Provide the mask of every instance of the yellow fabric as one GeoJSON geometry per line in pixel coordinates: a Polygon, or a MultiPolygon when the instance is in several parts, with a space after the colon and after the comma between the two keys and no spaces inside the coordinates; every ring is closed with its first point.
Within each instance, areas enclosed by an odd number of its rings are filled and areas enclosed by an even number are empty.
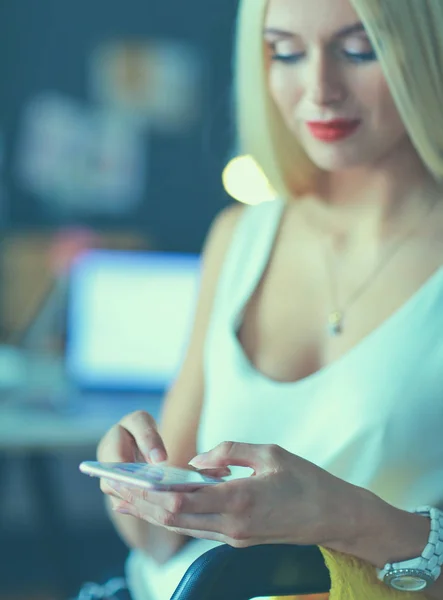
{"type": "Polygon", "coordinates": [[[332,600],[426,600],[424,594],[400,592],[393,590],[378,580],[373,566],[351,556],[320,548],[327,566],[330,572],[331,582],[331,589],[329,595],[321,595],[285,597],[285,600],[306,600],[310,599],[321,600],[328,598],[332,600]]]}

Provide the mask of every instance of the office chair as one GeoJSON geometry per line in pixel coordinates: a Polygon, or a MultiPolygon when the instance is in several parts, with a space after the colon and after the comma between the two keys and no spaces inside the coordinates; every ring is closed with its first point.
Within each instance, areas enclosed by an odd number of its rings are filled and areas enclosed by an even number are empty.
{"type": "Polygon", "coordinates": [[[171,600],[247,600],[262,596],[280,596],[328,593],[331,583],[329,573],[319,549],[315,546],[275,545],[261,545],[238,550],[225,544],[210,550],[198,558],[189,568],[183,577],[171,600]]]}

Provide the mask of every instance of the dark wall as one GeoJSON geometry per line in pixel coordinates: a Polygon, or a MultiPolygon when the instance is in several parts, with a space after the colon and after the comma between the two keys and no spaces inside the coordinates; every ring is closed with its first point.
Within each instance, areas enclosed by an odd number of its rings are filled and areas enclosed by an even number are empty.
{"type": "Polygon", "coordinates": [[[83,101],[87,94],[87,75],[85,66],[92,49],[100,42],[109,38],[126,38],[166,37],[190,41],[203,50],[205,59],[204,82],[204,106],[200,121],[190,133],[182,136],[155,135],[150,144],[150,175],[149,196],[136,214],[114,221],[110,218],[90,218],[88,225],[111,228],[127,226],[153,235],[162,249],[198,251],[214,214],[229,201],[222,189],[220,175],[233,140],[231,118],[231,55],[237,0],[91,0],[2,0],[0,8],[0,127],[5,134],[6,151],[4,180],[8,194],[6,217],[2,223],[3,230],[55,228],[65,224],[41,211],[33,195],[24,190],[14,174],[13,163],[17,131],[25,104],[41,90],[56,90],[83,101]]]}

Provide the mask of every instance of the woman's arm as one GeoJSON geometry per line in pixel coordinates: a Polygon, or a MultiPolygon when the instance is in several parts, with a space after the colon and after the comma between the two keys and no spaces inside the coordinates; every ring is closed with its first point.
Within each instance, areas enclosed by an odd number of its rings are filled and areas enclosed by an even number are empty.
{"type": "MultiPolygon", "coordinates": [[[[430,527],[430,521],[425,517],[395,508],[367,490],[355,487],[352,495],[346,503],[350,510],[349,529],[346,531],[346,522],[339,541],[329,543],[325,546],[331,549],[354,556],[379,568],[383,568],[386,563],[397,562],[414,558],[420,556],[428,542],[430,527]]],[[[443,600],[443,577],[441,577],[426,591],[425,595],[432,600],[443,600]]]]}
{"type": "MultiPolygon", "coordinates": [[[[203,348],[219,276],[230,241],[237,222],[243,210],[243,205],[236,204],[222,211],[216,219],[210,230],[203,253],[203,269],[199,296],[191,338],[180,373],[164,402],[159,431],[167,451],[169,463],[181,467],[187,466],[188,462],[196,453],[196,439],[203,398],[203,348]]],[[[129,515],[115,512],[115,500],[109,498],[107,504],[108,511],[116,529],[123,540],[129,547],[141,549],[162,564],[179,550],[188,537],[154,526],[147,522],[129,515]]],[[[99,460],[105,460],[105,453],[100,447],[107,443],[102,440],[99,450],[99,460]]]]}
{"type": "MultiPolygon", "coordinates": [[[[122,486],[120,490],[123,500],[119,508],[142,519],[147,512],[147,506],[157,505],[156,522],[170,530],[194,537],[214,540],[240,548],[263,544],[281,544],[316,545],[353,556],[380,569],[388,562],[398,562],[420,556],[427,544],[431,525],[427,518],[396,509],[371,492],[343,480],[312,463],[275,445],[265,445],[225,442],[208,452],[192,459],[191,464],[198,468],[219,468],[237,465],[253,468],[255,476],[205,488],[192,492],[148,492],[131,493],[122,486]]],[[[443,600],[443,577],[426,591],[431,600],[443,600]]]]}

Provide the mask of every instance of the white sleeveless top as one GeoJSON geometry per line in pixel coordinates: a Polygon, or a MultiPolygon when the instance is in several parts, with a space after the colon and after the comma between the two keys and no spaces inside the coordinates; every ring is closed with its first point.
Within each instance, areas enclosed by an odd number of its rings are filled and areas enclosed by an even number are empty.
{"type": "MultiPolygon", "coordinates": [[[[276,444],[318,465],[344,480],[370,490],[393,505],[407,510],[425,504],[443,507],[443,266],[439,269],[408,301],[374,331],[338,360],[315,373],[294,383],[282,383],[271,380],[256,370],[245,354],[236,336],[245,307],[261,279],[270,258],[284,207],[281,200],[246,209],[235,232],[220,278],[204,352],[205,396],[198,437],[198,452],[206,451],[226,440],[262,444],[276,444]]],[[[197,541],[190,544],[171,562],[175,572],[183,574],[198,552],[208,549],[208,543],[197,541]]],[[[152,581],[156,577],[150,568],[144,581],[152,581]]],[[[171,579],[167,566],[159,570],[171,579]]],[[[166,600],[169,596],[159,594],[157,600],[166,600]]]]}

